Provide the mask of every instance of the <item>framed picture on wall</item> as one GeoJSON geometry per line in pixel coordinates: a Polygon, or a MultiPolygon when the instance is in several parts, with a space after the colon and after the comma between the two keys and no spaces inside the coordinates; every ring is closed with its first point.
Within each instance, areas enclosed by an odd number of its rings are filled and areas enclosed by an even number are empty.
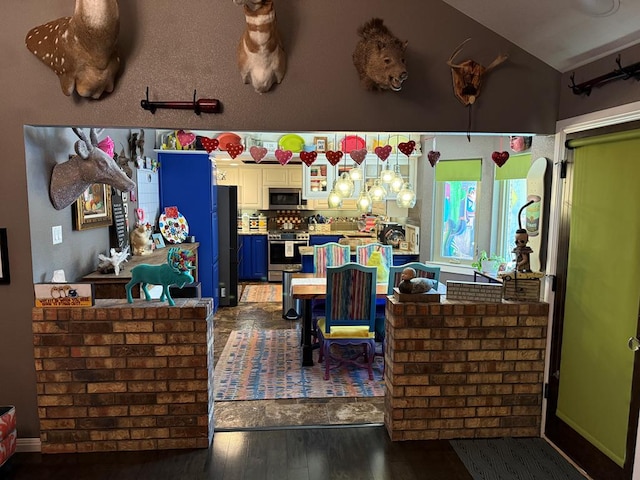
{"type": "Polygon", "coordinates": [[[0,228],[0,284],[10,284],[10,276],[8,256],[7,233],[7,228],[0,228]]]}
{"type": "Polygon", "coordinates": [[[326,152],[327,148],[327,137],[314,137],[314,143],[316,150],[316,151],[321,153],[326,152]]]}
{"type": "Polygon", "coordinates": [[[78,199],[74,205],[74,230],[81,230],[111,226],[113,222],[112,214],[111,195],[111,186],[96,183],[89,186],[78,199]]]}

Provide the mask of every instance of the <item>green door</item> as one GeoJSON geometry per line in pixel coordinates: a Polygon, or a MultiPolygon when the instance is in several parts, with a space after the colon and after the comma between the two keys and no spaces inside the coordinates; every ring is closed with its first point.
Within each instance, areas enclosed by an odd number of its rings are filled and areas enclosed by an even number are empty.
{"type": "MultiPolygon", "coordinates": [[[[628,444],[629,427],[637,424],[637,411],[631,409],[635,354],[628,346],[629,338],[637,336],[640,290],[640,132],[635,136],[627,134],[610,135],[585,140],[586,144],[575,149],[566,183],[562,218],[564,225],[560,241],[558,278],[560,286],[556,303],[556,319],[561,318],[561,329],[553,332],[561,339],[551,357],[552,375],[549,405],[547,435],[566,449],[583,449],[587,455],[577,454],[575,459],[598,479],[597,471],[609,478],[628,478],[633,458],[633,442],[628,444]],[[594,473],[588,464],[597,459],[594,473]]],[[[630,434],[635,438],[635,428],[630,434]]]]}

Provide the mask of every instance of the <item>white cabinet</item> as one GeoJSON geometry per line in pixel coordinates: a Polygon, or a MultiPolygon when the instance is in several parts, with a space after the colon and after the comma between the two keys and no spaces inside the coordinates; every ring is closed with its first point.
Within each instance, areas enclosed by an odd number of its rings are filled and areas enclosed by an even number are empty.
{"type": "Polygon", "coordinates": [[[263,187],[287,187],[302,188],[302,165],[289,165],[284,166],[276,165],[264,165],[266,166],[261,166],[263,178],[263,187]]]}
{"type": "Polygon", "coordinates": [[[239,185],[239,167],[225,167],[221,168],[217,167],[217,183],[220,185],[239,185]]]}
{"type": "Polygon", "coordinates": [[[252,208],[259,209],[263,209],[263,198],[262,193],[263,189],[262,170],[249,167],[241,167],[239,170],[239,189],[241,201],[239,207],[248,209],[252,208]]]}

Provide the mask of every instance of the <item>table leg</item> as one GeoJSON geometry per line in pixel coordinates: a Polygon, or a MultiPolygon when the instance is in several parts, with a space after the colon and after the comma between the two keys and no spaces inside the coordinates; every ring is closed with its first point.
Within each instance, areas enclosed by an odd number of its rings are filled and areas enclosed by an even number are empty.
{"type": "Polygon", "coordinates": [[[313,348],[311,341],[312,319],[312,314],[311,299],[305,299],[303,303],[303,327],[302,334],[303,338],[302,353],[302,366],[313,366],[314,364],[312,356],[313,348]]]}

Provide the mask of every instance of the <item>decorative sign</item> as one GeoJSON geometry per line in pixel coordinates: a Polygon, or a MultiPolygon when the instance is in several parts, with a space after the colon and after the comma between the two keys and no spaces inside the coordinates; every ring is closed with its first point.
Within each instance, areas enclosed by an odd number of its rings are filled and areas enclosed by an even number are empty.
{"type": "Polygon", "coordinates": [[[110,229],[110,244],[112,248],[120,249],[122,251],[128,244],[128,235],[126,207],[121,194],[112,195],[112,211],[113,223],[110,229]]]}
{"type": "Polygon", "coordinates": [[[40,284],[34,284],[35,298],[35,307],[86,307],[94,305],[93,283],[80,283],[76,284],[62,283],[44,283],[40,284]]]}

